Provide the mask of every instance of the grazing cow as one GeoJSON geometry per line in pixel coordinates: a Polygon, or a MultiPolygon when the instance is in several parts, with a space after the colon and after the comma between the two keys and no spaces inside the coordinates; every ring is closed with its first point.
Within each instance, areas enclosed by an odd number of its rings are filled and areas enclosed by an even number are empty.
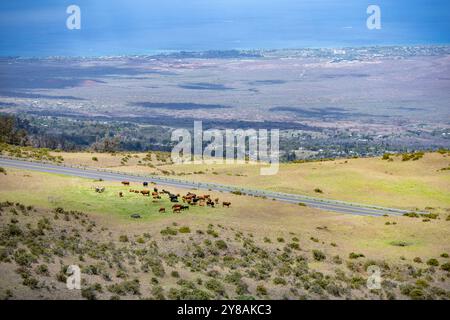
{"type": "Polygon", "coordinates": [[[213,201],[215,201],[215,204],[219,204],[219,198],[217,198],[213,201]]]}
{"type": "Polygon", "coordinates": [[[136,219],[138,219],[142,217],[138,214],[133,214],[132,213],[131,218],[136,219]]]}
{"type": "Polygon", "coordinates": [[[189,210],[189,206],[185,205],[184,204],[181,208],[181,210],[185,211],[183,210],[189,210]]]}
{"type": "Polygon", "coordinates": [[[153,191],[157,193],[158,193],[158,188],[154,187],[153,191]]]}
{"type": "Polygon", "coordinates": [[[122,198],[123,196],[123,192],[119,192],[119,197],[122,198]]]}
{"type": "Polygon", "coordinates": [[[158,192],[152,192],[152,196],[158,196],[158,192]]]}
{"type": "Polygon", "coordinates": [[[223,207],[230,207],[231,206],[231,202],[222,202],[223,207]]]}
{"type": "Polygon", "coordinates": [[[150,196],[150,191],[148,190],[143,190],[139,192],[144,196],[150,196]]]}
{"type": "Polygon", "coordinates": [[[159,213],[165,213],[166,209],[165,211],[165,208],[162,207],[159,209],[159,213]]]}
{"type": "Polygon", "coordinates": [[[134,190],[133,189],[129,189],[129,192],[134,193],[134,190]]]}
{"type": "Polygon", "coordinates": [[[199,206],[205,206],[205,202],[202,200],[203,201],[199,201],[199,206]]]}
{"type": "Polygon", "coordinates": [[[143,182],[143,187],[148,187],[148,182],[143,182]]]}
{"type": "Polygon", "coordinates": [[[177,208],[173,209],[173,212],[176,213],[181,213],[181,208],[177,208]]]}
{"type": "Polygon", "coordinates": [[[172,209],[179,208],[181,208],[183,206],[179,204],[174,204],[172,207],[172,209]]]}
{"type": "Polygon", "coordinates": [[[130,182],[128,181],[122,181],[121,183],[125,186],[130,186],[130,182]]]}
{"type": "Polygon", "coordinates": [[[213,201],[209,200],[207,202],[207,206],[213,207],[213,209],[215,205],[213,201]]]}
{"type": "Polygon", "coordinates": [[[138,190],[134,190],[135,191],[133,192],[137,194],[141,192],[138,190]]]}

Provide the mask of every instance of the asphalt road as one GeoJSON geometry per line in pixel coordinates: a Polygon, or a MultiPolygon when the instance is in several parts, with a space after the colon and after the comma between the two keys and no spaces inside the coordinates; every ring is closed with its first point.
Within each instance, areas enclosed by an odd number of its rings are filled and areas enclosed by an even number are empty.
{"type": "Polygon", "coordinates": [[[138,182],[142,183],[143,181],[152,182],[162,185],[188,189],[201,189],[226,192],[234,191],[238,190],[248,195],[265,197],[285,202],[297,204],[301,202],[311,207],[327,211],[356,215],[371,216],[396,215],[402,215],[408,211],[390,208],[371,206],[367,205],[331,200],[327,200],[298,195],[250,189],[234,186],[187,181],[157,176],[152,176],[136,175],[105,170],[99,170],[91,168],[73,167],[21,160],[14,159],[0,158],[0,166],[58,174],[60,174],[92,179],[100,179],[112,181],[123,181],[138,182]]]}

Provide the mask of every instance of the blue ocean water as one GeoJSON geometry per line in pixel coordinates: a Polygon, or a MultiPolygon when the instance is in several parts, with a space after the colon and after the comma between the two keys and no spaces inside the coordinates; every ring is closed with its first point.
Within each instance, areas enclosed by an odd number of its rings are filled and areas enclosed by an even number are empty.
{"type": "Polygon", "coordinates": [[[18,0],[0,2],[0,55],[39,56],[61,55],[68,56],[83,56],[147,54],[163,51],[190,51],[244,49],[270,49],[316,47],[337,47],[383,45],[450,44],[450,2],[446,0],[347,0],[343,1],[325,0],[169,0],[162,1],[148,0],[18,0]],[[368,30],[366,26],[367,8],[371,3],[381,7],[382,30],[368,30]],[[66,8],[73,3],[81,8],[81,30],[68,30],[66,26],[66,8]]]}

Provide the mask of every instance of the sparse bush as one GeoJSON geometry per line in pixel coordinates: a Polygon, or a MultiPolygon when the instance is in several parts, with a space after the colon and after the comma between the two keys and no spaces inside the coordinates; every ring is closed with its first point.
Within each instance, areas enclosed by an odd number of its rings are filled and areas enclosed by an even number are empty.
{"type": "Polygon", "coordinates": [[[277,277],[273,279],[273,283],[276,285],[285,285],[287,284],[286,280],[280,277],[277,277]]]}
{"type": "Polygon", "coordinates": [[[450,263],[445,263],[441,265],[441,269],[445,271],[450,272],[450,263]]]}
{"type": "Polygon", "coordinates": [[[179,278],[180,276],[178,272],[179,271],[172,271],[171,274],[171,276],[175,278],[179,278]]]}
{"type": "Polygon", "coordinates": [[[338,264],[342,264],[343,261],[342,260],[339,256],[340,255],[337,255],[332,258],[333,263],[338,264]]]}
{"type": "Polygon", "coordinates": [[[82,297],[88,300],[95,300],[97,299],[96,295],[95,290],[93,287],[89,286],[90,287],[83,288],[81,289],[81,293],[82,297]]]}
{"type": "Polygon", "coordinates": [[[92,156],[92,160],[97,162],[98,160],[98,158],[94,156],[93,158],[92,156]]]}
{"type": "Polygon", "coordinates": [[[439,263],[437,259],[432,258],[427,261],[427,265],[432,266],[439,266],[439,263]]]}
{"type": "Polygon", "coordinates": [[[178,234],[178,231],[175,229],[169,227],[165,227],[167,228],[162,230],[159,232],[163,235],[170,235],[174,236],[178,234]]]}
{"type": "Polygon", "coordinates": [[[349,258],[352,259],[356,259],[360,258],[365,257],[364,255],[359,253],[359,254],[352,252],[349,254],[349,258]]]}
{"type": "Polygon", "coordinates": [[[316,188],[315,187],[314,192],[321,194],[323,193],[323,190],[319,189],[321,188],[316,188]]]}
{"type": "Polygon", "coordinates": [[[119,240],[121,242],[128,242],[129,240],[127,236],[128,235],[120,235],[119,240]]]}
{"type": "Polygon", "coordinates": [[[33,262],[34,264],[37,260],[35,256],[29,253],[24,249],[18,249],[14,254],[14,259],[18,265],[23,266],[30,267],[33,262]]]}
{"type": "Polygon", "coordinates": [[[258,295],[265,296],[267,295],[267,290],[264,285],[258,285],[256,288],[256,292],[258,295]]]}
{"type": "Polygon", "coordinates": [[[421,258],[420,257],[416,257],[412,260],[416,263],[422,263],[423,262],[421,258]]]}
{"type": "Polygon", "coordinates": [[[49,273],[48,266],[44,264],[40,264],[42,265],[37,266],[36,271],[37,274],[45,276],[49,276],[50,275],[49,273]]]}
{"type": "Polygon", "coordinates": [[[226,295],[225,294],[225,289],[221,282],[216,279],[211,279],[205,282],[205,286],[207,289],[212,291],[222,296],[226,295]]]}
{"type": "Polygon", "coordinates": [[[190,233],[191,231],[189,227],[185,226],[183,228],[182,226],[179,230],[180,233],[190,233]]]}
{"type": "Polygon", "coordinates": [[[322,261],[326,259],[326,256],[322,251],[318,250],[313,250],[313,256],[316,261],[322,261]]]}
{"type": "Polygon", "coordinates": [[[443,258],[448,258],[449,256],[449,254],[447,253],[442,253],[440,256],[443,258]]]}
{"type": "Polygon", "coordinates": [[[124,281],[120,283],[108,286],[108,290],[112,293],[114,293],[121,296],[129,294],[135,295],[139,295],[140,293],[140,285],[139,280],[135,279],[134,280],[128,281],[124,281]]]}
{"type": "Polygon", "coordinates": [[[7,175],[6,169],[5,169],[2,167],[0,167],[0,173],[5,174],[3,175],[7,175]]]}
{"type": "Polygon", "coordinates": [[[220,250],[224,250],[228,248],[228,247],[225,241],[221,240],[217,240],[215,243],[216,247],[220,250]]]}

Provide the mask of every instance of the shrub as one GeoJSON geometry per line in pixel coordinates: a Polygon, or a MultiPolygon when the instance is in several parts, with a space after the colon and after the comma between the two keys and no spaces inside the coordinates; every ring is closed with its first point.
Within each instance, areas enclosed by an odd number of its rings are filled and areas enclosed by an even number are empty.
{"type": "Polygon", "coordinates": [[[0,167],[0,173],[5,174],[3,175],[7,175],[6,169],[5,169],[2,167],[0,167]]]}
{"type": "Polygon", "coordinates": [[[208,234],[214,237],[215,238],[219,237],[219,236],[218,232],[212,229],[208,229],[207,231],[207,235],[208,234]]]}
{"type": "Polygon", "coordinates": [[[36,273],[40,275],[49,276],[49,273],[48,266],[44,264],[39,265],[36,269],[36,273]]]}
{"type": "Polygon", "coordinates": [[[323,192],[324,191],[319,188],[315,188],[314,191],[314,192],[322,194],[323,192]]]}
{"type": "Polygon", "coordinates": [[[18,249],[14,254],[14,259],[18,265],[23,266],[27,266],[27,267],[31,266],[31,264],[36,262],[38,260],[33,255],[29,253],[24,249],[18,249]]]}
{"type": "Polygon", "coordinates": [[[114,293],[122,296],[127,294],[138,295],[140,294],[139,289],[140,291],[140,284],[138,279],[133,279],[135,280],[128,281],[124,281],[120,283],[108,286],[108,290],[112,293],[114,293]]]}
{"type": "Polygon", "coordinates": [[[179,278],[180,276],[178,272],[179,271],[172,271],[171,274],[171,276],[175,278],[179,278]]]}
{"type": "Polygon", "coordinates": [[[167,228],[162,230],[159,232],[163,235],[173,235],[173,236],[178,234],[178,231],[175,229],[169,228],[171,227],[165,227],[167,228]]]}
{"type": "Polygon", "coordinates": [[[445,263],[441,265],[441,269],[445,271],[450,272],[450,263],[445,263]]]}
{"type": "Polygon", "coordinates": [[[89,286],[89,287],[81,289],[81,293],[82,297],[88,300],[95,300],[97,299],[96,295],[95,290],[93,287],[89,286]]]}
{"type": "Polygon", "coordinates": [[[217,240],[215,243],[216,247],[220,250],[224,250],[228,248],[228,247],[225,241],[221,240],[217,240]]]}
{"type": "Polygon", "coordinates": [[[189,227],[185,226],[183,227],[181,227],[178,231],[181,233],[190,233],[191,231],[189,227]]]}
{"type": "Polygon", "coordinates": [[[125,235],[120,235],[119,240],[121,242],[128,242],[129,240],[127,236],[125,235]]]}
{"type": "Polygon", "coordinates": [[[417,218],[420,216],[416,213],[414,212],[410,212],[408,213],[404,213],[403,216],[405,216],[413,218],[417,218]]]}
{"type": "Polygon", "coordinates": [[[151,292],[155,299],[159,300],[163,300],[165,299],[164,294],[164,289],[160,286],[156,286],[152,288],[151,292]]]}
{"type": "Polygon", "coordinates": [[[215,279],[211,279],[205,282],[205,286],[207,289],[212,291],[218,294],[223,296],[225,293],[225,289],[221,282],[215,279]]]}
{"type": "Polygon", "coordinates": [[[277,277],[273,279],[273,283],[277,285],[285,285],[287,284],[286,280],[280,277],[277,277]]]}
{"type": "Polygon", "coordinates": [[[259,295],[267,295],[267,289],[263,286],[265,285],[258,285],[256,288],[256,293],[259,295]]]}
{"type": "Polygon", "coordinates": [[[437,259],[431,258],[433,259],[430,259],[427,261],[427,265],[432,266],[439,266],[439,263],[437,259]]]}
{"type": "Polygon", "coordinates": [[[337,255],[332,258],[333,263],[338,264],[342,264],[342,259],[338,256],[340,255],[337,255]]]}
{"type": "Polygon", "coordinates": [[[322,251],[318,250],[313,250],[313,256],[316,261],[322,261],[326,259],[326,256],[322,251]]]}
{"type": "Polygon", "coordinates": [[[442,253],[440,256],[443,258],[448,258],[449,256],[449,254],[447,253],[442,253]]]}
{"type": "Polygon", "coordinates": [[[308,206],[304,203],[301,202],[297,204],[300,206],[304,207],[308,206]]]}
{"type": "Polygon", "coordinates": [[[359,253],[359,254],[352,252],[349,254],[349,258],[352,259],[356,259],[360,258],[365,257],[364,255],[359,253]]]}
{"type": "Polygon", "coordinates": [[[277,241],[281,243],[285,242],[284,238],[280,237],[279,238],[278,236],[277,241]]]}
{"type": "Polygon", "coordinates": [[[94,161],[98,161],[98,158],[96,157],[92,157],[93,162],[94,161]]]}
{"type": "Polygon", "coordinates": [[[420,257],[416,257],[412,260],[416,263],[422,263],[423,262],[421,258],[420,257]]]}
{"type": "Polygon", "coordinates": [[[425,293],[421,290],[423,289],[416,288],[412,290],[411,290],[409,294],[410,298],[414,300],[422,300],[426,298],[425,293]]]}

